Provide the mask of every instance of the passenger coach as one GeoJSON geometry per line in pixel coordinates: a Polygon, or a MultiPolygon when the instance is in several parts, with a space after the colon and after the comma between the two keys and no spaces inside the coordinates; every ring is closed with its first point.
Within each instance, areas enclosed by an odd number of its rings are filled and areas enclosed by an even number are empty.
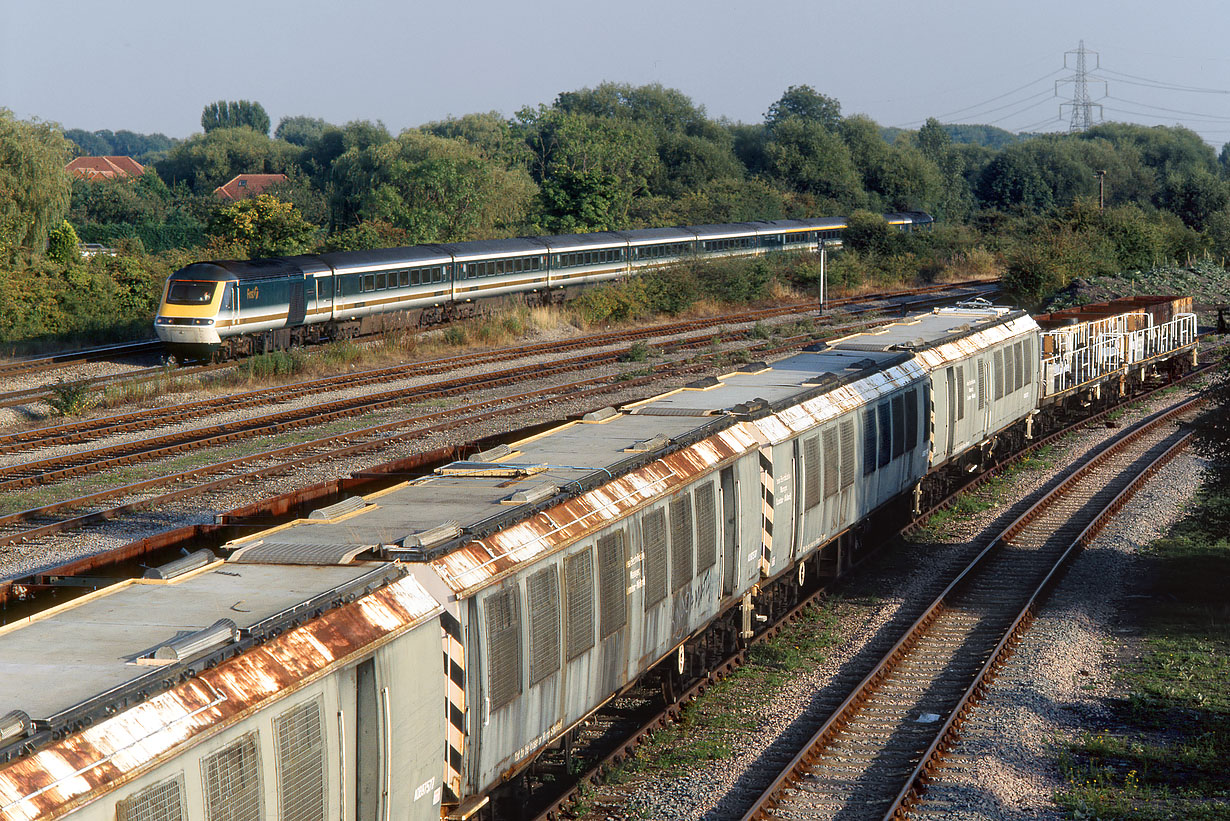
{"type": "MultiPolygon", "coordinates": [[[[534,305],[560,301],[580,288],[689,259],[755,255],[778,252],[818,250],[819,243],[840,241],[844,218],[788,220],[517,238],[242,261],[200,262],[185,267],[169,277],[155,323],[156,334],[175,349],[194,356],[257,353],[325,340],[340,339],[474,315],[481,305],[514,297],[534,305]]],[[[885,215],[890,225],[902,230],[930,227],[931,216],[914,212],[885,215]]]]}

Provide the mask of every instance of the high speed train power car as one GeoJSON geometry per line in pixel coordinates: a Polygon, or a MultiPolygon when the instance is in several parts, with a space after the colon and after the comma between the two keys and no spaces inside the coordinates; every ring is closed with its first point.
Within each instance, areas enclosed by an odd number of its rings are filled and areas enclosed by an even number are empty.
{"type": "MultiPolygon", "coordinates": [[[[159,339],[188,354],[233,356],[420,325],[469,316],[483,303],[514,296],[534,305],[559,301],[584,286],[694,258],[758,255],[778,251],[816,251],[820,242],[839,240],[847,222],[843,217],[649,229],[480,241],[242,261],[199,262],[186,266],[169,277],[154,326],[159,339]]],[[[929,227],[934,220],[923,212],[885,214],[888,223],[903,231],[929,227]]]]}
{"type": "Polygon", "coordinates": [[[601,410],[362,497],[343,499],[308,516],[144,572],[0,629],[0,820],[11,821],[69,817],[83,821],[438,819],[513,818],[525,795],[515,787],[545,750],[567,748],[588,717],[648,670],[708,670],[712,637],[737,641],[808,579],[836,577],[866,553],[870,533],[907,522],[927,484],[952,471],[965,472],[1005,438],[1028,437],[1045,418],[1130,387],[1138,378],[1187,367],[1197,344],[1189,299],[1163,298],[1108,306],[1046,331],[1023,311],[980,304],[940,309],[831,342],[772,364],[756,363],[641,402],[601,410]]]}

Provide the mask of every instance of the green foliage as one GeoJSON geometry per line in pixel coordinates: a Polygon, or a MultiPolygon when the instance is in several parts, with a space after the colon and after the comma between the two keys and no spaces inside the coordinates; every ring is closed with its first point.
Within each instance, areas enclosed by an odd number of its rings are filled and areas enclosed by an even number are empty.
{"type": "Polygon", "coordinates": [[[856,251],[866,251],[887,252],[890,248],[891,238],[889,225],[883,216],[864,210],[856,210],[850,216],[843,237],[843,244],[856,251]]]}
{"type": "Polygon", "coordinates": [[[69,177],[64,168],[72,153],[71,144],[52,123],[18,121],[9,110],[0,108],[0,262],[12,262],[20,252],[38,253],[43,250],[49,230],[60,223],[68,210],[70,186],[69,177]]]}
{"type": "Polygon", "coordinates": [[[385,221],[373,220],[364,222],[340,232],[329,235],[322,244],[323,251],[348,251],[398,247],[410,245],[408,232],[385,221]]]}
{"type": "Polygon", "coordinates": [[[262,194],[257,197],[241,200],[220,210],[210,228],[212,234],[228,242],[243,245],[251,258],[289,255],[303,252],[308,248],[315,234],[315,228],[304,220],[292,204],[283,202],[269,194],[262,194]]]}
{"type": "Polygon", "coordinates": [[[85,411],[93,404],[88,385],[80,382],[68,382],[61,378],[51,388],[51,395],[47,400],[54,414],[58,416],[74,416],[85,411]]]}
{"type": "Polygon", "coordinates": [[[248,379],[261,380],[276,377],[287,377],[296,375],[305,371],[310,363],[308,355],[301,348],[293,348],[287,351],[278,351],[249,357],[241,363],[240,374],[248,379]]]}
{"type": "Polygon", "coordinates": [[[216,129],[246,127],[267,136],[270,128],[270,118],[260,103],[245,100],[233,101],[220,100],[205,106],[201,116],[201,125],[206,133],[216,129]]]}
{"type": "Polygon", "coordinates": [[[326,129],[331,127],[325,120],[306,116],[287,116],[280,120],[274,132],[274,138],[285,141],[297,146],[304,147],[319,139],[326,129]]]}
{"type": "Polygon", "coordinates": [[[335,161],[333,173],[335,216],[351,220],[347,228],[364,220],[386,222],[404,231],[409,243],[418,243],[486,238],[521,232],[536,191],[524,169],[506,169],[461,140],[444,138],[409,130],[395,140],[352,146],[335,161]]]}
{"type": "Polygon", "coordinates": [[[786,120],[794,118],[832,130],[837,128],[841,122],[841,107],[839,101],[819,93],[809,85],[789,86],[778,100],[771,105],[765,116],[765,124],[769,129],[774,131],[786,120]]]}
{"type": "Polygon", "coordinates": [[[835,214],[861,207],[866,199],[850,150],[839,135],[824,124],[799,117],[789,117],[774,124],[771,138],[765,147],[768,170],[779,183],[792,189],[811,194],[830,203],[835,214]]]}
{"type": "Polygon", "coordinates": [[[64,136],[75,144],[83,156],[129,156],[143,163],[169,149],[176,141],[161,133],[141,134],[126,130],[114,132],[107,130],[99,130],[91,132],[80,129],[69,129],[64,132],[64,136]]]}
{"type": "Polygon", "coordinates": [[[287,173],[292,169],[302,152],[300,148],[284,141],[270,139],[267,135],[246,127],[217,127],[203,134],[193,136],[171,149],[155,166],[159,176],[173,187],[181,182],[198,194],[207,195],[240,173],[287,173]]]}
{"type": "Polygon", "coordinates": [[[773,279],[773,273],[768,263],[762,257],[751,260],[715,260],[699,261],[692,266],[695,278],[702,294],[717,301],[729,304],[745,304],[764,298],[773,279]]]}
{"type": "Polygon", "coordinates": [[[51,260],[67,266],[80,260],[79,239],[71,224],[66,219],[49,232],[47,255],[51,260]]]}

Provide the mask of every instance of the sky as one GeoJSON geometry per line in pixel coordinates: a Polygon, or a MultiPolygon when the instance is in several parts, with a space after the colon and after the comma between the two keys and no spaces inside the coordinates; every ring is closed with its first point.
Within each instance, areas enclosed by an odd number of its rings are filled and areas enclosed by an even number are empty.
{"type": "Polygon", "coordinates": [[[508,117],[525,105],[549,104],[558,93],[608,81],[663,85],[681,90],[713,116],[755,123],[788,86],[806,84],[840,101],[844,114],[864,113],[882,125],[915,128],[929,115],[946,122],[990,123],[1011,130],[1068,130],[1073,87],[1054,82],[1074,75],[1078,42],[1099,53],[1101,81],[1088,86],[1106,120],[1189,126],[1217,148],[1230,140],[1230,54],[1224,46],[1230,10],[1223,2],[1175,0],[1161,13],[1156,2],[1077,0],[914,2],[802,0],[626,0],[603,4],[554,0],[412,0],[211,0],[207,3],[125,0],[104,4],[55,0],[0,0],[0,104],[21,118],[54,121],[66,128],[126,130],[181,138],[200,131],[200,110],[211,101],[245,99],[261,102],[275,125],[282,116],[308,115],[339,124],[355,120],[381,121],[393,132],[451,116],[494,110],[508,117]]]}

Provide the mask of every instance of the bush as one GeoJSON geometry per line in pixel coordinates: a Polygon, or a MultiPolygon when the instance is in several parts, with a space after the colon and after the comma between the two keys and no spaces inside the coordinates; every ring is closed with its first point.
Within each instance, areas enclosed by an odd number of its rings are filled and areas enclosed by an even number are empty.
{"type": "Polygon", "coordinates": [[[73,416],[86,410],[93,404],[93,399],[90,394],[88,386],[82,383],[70,383],[61,378],[51,388],[52,394],[47,401],[56,415],[63,416],[73,416]]]}

